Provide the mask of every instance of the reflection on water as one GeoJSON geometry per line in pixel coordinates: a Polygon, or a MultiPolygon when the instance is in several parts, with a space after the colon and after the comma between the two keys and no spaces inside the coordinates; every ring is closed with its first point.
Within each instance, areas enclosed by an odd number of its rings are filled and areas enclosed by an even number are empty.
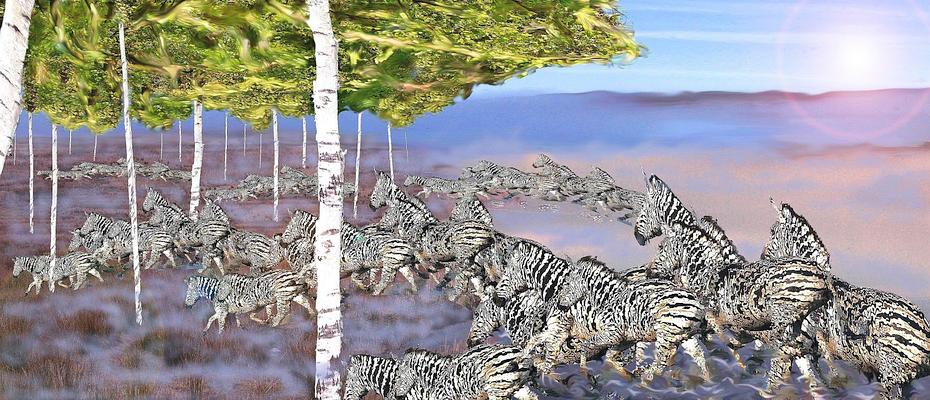
{"type": "MultiPolygon", "coordinates": [[[[930,234],[930,147],[922,145],[930,120],[923,116],[884,136],[864,140],[819,136],[786,111],[785,105],[769,97],[690,97],[675,99],[598,94],[507,99],[475,99],[409,127],[410,157],[399,151],[394,156],[399,172],[455,176],[461,167],[483,157],[529,170],[536,153],[544,151],[583,174],[596,164],[612,174],[621,186],[642,188],[641,169],[661,175],[697,213],[714,215],[747,258],[756,258],[776,216],[767,199],[790,203],[810,220],[830,249],[835,273],[852,282],[901,293],[927,309],[930,275],[923,238],[930,234]]],[[[7,397],[29,397],[37,391],[47,397],[210,397],[284,398],[308,395],[312,391],[314,322],[298,311],[281,330],[244,323],[242,330],[230,325],[222,337],[198,335],[210,312],[205,304],[184,310],[182,281],[188,271],[150,270],[143,274],[144,327],[134,326],[130,279],[108,279],[78,292],[63,291],[22,298],[27,281],[10,277],[9,256],[42,252],[48,246],[48,181],[37,180],[36,234],[28,234],[27,166],[22,157],[0,177],[0,300],[0,386],[7,397]]],[[[382,299],[350,293],[345,303],[345,353],[399,354],[413,346],[445,351],[461,351],[472,316],[466,308],[446,302],[426,285],[418,295],[409,295],[402,284],[382,299]]],[[[637,246],[629,226],[571,203],[557,204],[519,198],[492,198],[488,202],[499,230],[541,241],[559,254],[575,259],[591,253],[614,267],[640,265],[655,253],[655,244],[637,246]]],[[[713,349],[714,382],[703,384],[686,356],[677,357],[677,370],[647,387],[635,385],[596,362],[590,363],[598,378],[593,387],[570,367],[558,371],[566,380],[545,382],[549,398],[602,398],[607,395],[670,398],[752,398],[763,383],[759,373],[747,375],[718,349],[713,349]]],[[[61,183],[59,206],[59,248],[65,246],[69,230],[76,228],[86,210],[105,210],[113,216],[125,212],[125,181],[113,179],[61,183]]],[[[243,157],[241,137],[231,134],[229,180],[222,181],[222,115],[208,113],[204,186],[225,185],[253,173],[271,174],[270,162],[257,171],[257,139],[252,136],[243,157]]],[[[270,233],[282,229],[284,222],[272,224],[270,200],[223,204],[238,227],[270,233]]],[[[365,128],[361,187],[371,187],[372,168],[387,169],[384,132],[365,128]]],[[[282,163],[292,166],[300,165],[300,121],[283,122],[282,163]]],[[[877,388],[852,372],[836,397],[871,398],[877,388]]],[[[62,169],[90,158],[92,140],[82,132],[75,133],[73,156],[59,154],[62,169]]],[[[158,160],[159,135],[140,129],[136,145],[142,160],[158,160]]],[[[97,158],[114,162],[123,152],[121,136],[110,134],[101,140],[97,158]]],[[[156,186],[175,202],[186,202],[186,188],[176,184],[143,180],[138,187],[156,186]]],[[[183,164],[176,160],[176,135],[167,134],[165,159],[173,168],[190,166],[191,150],[186,148],[183,164]]],[[[47,129],[37,124],[37,170],[48,166],[47,129]]],[[[817,99],[822,118],[833,116],[844,102],[817,99]]],[[[311,199],[284,199],[282,209],[317,209],[311,199]]],[[[796,379],[779,394],[798,398],[806,384],[796,379]]],[[[452,203],[435,199],[430,205],[443,218],[452,203]]],[[[363,202],[359,224],[374,217],[363,202]]],[[[930,393],[923,380],[915,385],[919,397],[930,393]]],[[[759,356],[755,368],[764,371],[766,355],[759,356]]],[[[401,131],[395,130],[395,146],[402,146],[401,131]]],[[[346,147],[354,148],[353,135],[346,135],[346,147]]],[[[271,160],[271,146],[264,146],[265,159],[271,160]]],[[[381,126],[366,119],[364,127],[381,126]]]]}

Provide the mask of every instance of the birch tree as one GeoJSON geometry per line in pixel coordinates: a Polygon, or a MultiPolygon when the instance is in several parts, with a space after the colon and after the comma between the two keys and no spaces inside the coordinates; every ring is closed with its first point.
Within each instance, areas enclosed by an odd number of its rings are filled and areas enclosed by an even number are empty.
{"type": "Polygon", "coordinates": [[[359,193],[359,183],[360,161],[361,152],[362,130],[362,116],[360,111],[357,115],[357,141],[355,163],[354,180],[355,188],[353,202],[353,219],[357,219],[357,204],[359,193]]]}
{"type": "Polygon", "coordinates": [[[135,171],[133,152],[133,141],[130,116],[130,99],[128,71],[125,42],[124,23],[119,22],[119,40],[121,67],[122,89],[122,114],[124,129],[126,153],[129,212],[132,246],[132,257],[134,280],[134,295],[136,319],[137,324],[142,325],[141,282],[139,251],[139,239],[137,217],[136,186],[135,171]]]}
{"type": "Polygon", "coordinates": [[[307,4],[307,23],[313,33],[316,69],[316,76],[313,86],[313,97],[318,155],[318,180],[320,208],[320,217],[316,227],[315,256],[318,283],[316,304],[317,316],[317,341],[315,361],[316,395],[317,399],[338,400],[342,376],[332,362],[340,356],[342,345],[342,325],[340,283],[341,233],[343,205],[343,181],[344,153],[341,148],[338,125],[338,89],[338,45],[332,25],[328,0],[310,0],[307,4]]]}
{"type": "Polygon", "coordinates": [[[183,143],[182,134],[182,129],[181,122],[180,120],[176,123],[178,123],[178,158],[179,164],[183,165],[182,156],[182,141],[183,143]]]}
{"type": "Polygon", "coordinates": [[[35,173],[33,139],[33,115],[30,111],[27,118],[29,163],[29,230],[30,234],[34,234],[34,181],[35,173]]]}
{"type": "Polygon", "coordinates": [[[49,254],[51,259],[48,274],[49,287],[51,292],[54,292],[56,285],[52,279],[52,272],[56,269],[57,255],[57,211],[58,189],[58,181],[57,144],[57,125],[53,124],[51,128],[51,194],[50,217],[50,239],[49,254]]]}
{"type": "Polygon", "coordinates": [[[306,117],[302,117],[302,162],[301,164],[302,168],[306,168],[307,154],[307,130],[306,117]]]}
{"type": "Polygon", "coordinates": [[[390,176],[393,182],[395,180],[394,169],[393,152],[392,139],[391,124],[390,121],[387,125],[388,152],[389,160],[390,176]]]}
{"type": "Polygon", "coordinates": [[[1,176],[7,155],[12,146],[12,142],[19,120],[22,108],[22,96],[23,68],[28,46],[28,39],[34,0],[5,0],[4,10],[0,35],[0,82],[0,174],[1,176]]]}
{"type": "Polygon", "coordinates": [[[228,118],[229,114],[227,111],[224,115],[224,145],[223,168],[223,175],[224,181],[227,180],[227,173],[228,151],[228,118]]]}
{"type": "Polygon", "coordinates": [[[94,134],[92,134],[94,138],[93,147],[92,161],[96,161],[97,150],[98,142],[98,135],[94,134]]]}
{"type": "Polygon", "coordinates": [[[276,223],[278,220],[279,188],[279,143],[278,120],[277,111],[272,110],[273,141],[273,219],[276,223]]]}
{"type": "Polygon", "coordinates": [[[189,209],[189,214],[192,219],[197,220],[197,210],[200,200],[200,188],[203,159],[203,149],[204,147],[202,133],[202,104],[197,100],[193,101],[194,119],[194,157],[191,169],[191,183],[189,209]]]}

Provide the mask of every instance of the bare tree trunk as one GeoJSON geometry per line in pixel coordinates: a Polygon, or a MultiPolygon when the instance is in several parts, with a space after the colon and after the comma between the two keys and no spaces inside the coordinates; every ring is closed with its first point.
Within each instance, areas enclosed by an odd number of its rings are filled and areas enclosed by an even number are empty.
{"type": "MultiPolygon", "coordinates": [[[[132,256],[134,279],[134,293],[136,320],[137,324],[142,325],[141,282],[139,252],[139,239],[137,219],[136,185],[131,124],[129,113],[130,105],[130,97],[128,79],[128,65],[126,57],[124,26],[120,22],[119,27],[119,40],[121,61],[122,83],[123,118],[125,137],[128,186],[129,215],[132,240],[132,256]]],[[[180,138],[180,121],[179,123],[179,140],[180,138]]]]}
{"type": "Polygon", "coordinates": [[[13,165],[17,165],[17,135],[14,130],[12,148],[13,161],[13,165]]]}
{"type": "Polygon", "coordinates": [[[302,122],[302,168],[306,168],[307,154],[307,134],[306,117],[302,117],[302,122]]]}
{"type": "Polygon", "coordinates": [[[58,189],[58,177],[57,148],[57,126],[53,124],[51,131],[51,181],[50,231],[50,247],[49,254],[51,258],[49,272],[48,270],[49,280],[49,287],[51,292],[55,291],[55,285],[52,279],[52,272],[55,268],[57,259],[57,242],[56,238],[57,228],[57,211],[58,189]]]}
{"type": "Polygon", "coordinates": [[[355,187],[353,203],[353,219],[357,219],[357,204],[359,193],[359,183],[360,161],[361,150],[362,134],[362,116],[360,112],[357,115],[357,145],[355,163],[355,177],[354,181],[355,187]]]}
{"type": "Polygon", "coordinates": [[[34,0],[6,0],[0,33],[0,79],[0,123],[0,173],[1,175],[19,120],[22,107],[21,97],[23,64],[25,59],[34,0]]]}
{"type": "Polygon", "coordinates": [[[34,178],[35,174],[34,165],[33,131],[33,115],[30,111],[28,114],[28,138],[29,160],[29,230],[30,234],[34,234],[34,178]]]}
{"type": "Polygon", "coordinates": [[[247,134],[247,125],[245,124],[243,124],[243,156],[247,155],[246,154],[247,140],[246,132],[247,134]]]}
{"type": "Polygon", "coordinates": [[[404,131],[404,136],[405,156],[405,162],[409,162],[409,151],[407,137],[407,132],[405,128],[404,131]]]}
{"type": "Polygon", "coordinates": [[[389,154],[390,174],[392,181],[394,181],[394,172],[393,151],[392,142],[391,123],[389,122],[387,126],[388,135],[388,150],[389,154]]]}
{"type": "Polygon", "coordinates": [[[343,185],[344,153],[340,146],[338,122],[338,46],[331,22],[328,0],[309,0],[308,5],[308,24],[313,32],[317,73],[313,87],[318,155],[318,169],[320,216],[317,224],[315,250],[318,283],[316,304],[318,329],[315,364],[316,399],[335,400],[340,398],[341,377],[339,370],[331,363],[340,356],[342,345],[342,323],[340,286],[341,232],[343,205],[343,185]]]}
{"type": "Polygon", "coordinates": [[[73,131],[70,129],[69,128],[68,135],[68,154],[71,155],[72,153],[72,137],[73,131]]]}
{"type": "Polygon", "coordinates": [[[227,173],[228,151],[228,112],[226,112],[224,116],[224,166],[223,171],[224,181],[227,180],[227,173]]]}
{"type": "Polygon", "coordinates": [[[258,167],[260,171],[262,167],[262,143],[263,137],[262,133],[258,132],[259,140],[259,152],[258,167]]]}
{"type": "Polygon", "coordinates": [[[202,104],[196,100],[193,102],[194,116],[194,156],[191,171],[191,185],[189,209],[189,214],[192,219],[197,220],[197,208],[200,202],[200,188],[203,159],[203,149],[204,147],[202,133],[202,104]]]}
{"type": "Polygon", "coordinates": [[[178,156],[179,164],[183,166],[182,157],[182,131],[181,122],[182,121],[178,120],[178,156]]]}
{"type": "Polygon", "coordinates": [[[279,144],[278,121],[277,111],[273,109],[273,117],[272,121],[273,125],[273,197],[273,220],[278,221],[279,188],[279,144]]]}
{"type": "MultiPolygon", "coordinates": [[[[96,161],[97,149],[98,140],[98,136],[97,134],[93,134],[94,138],[93,150],[92,161],[96,161]]],[[[162,144],[163,142],[163,135],[162,137],[162,144]]]]}
{"type": "Polygon", "coordinates": [[[160,151],[159,160],[163,160],[164,142],[164,132],[161,132],[160,135],[160,151]]]}

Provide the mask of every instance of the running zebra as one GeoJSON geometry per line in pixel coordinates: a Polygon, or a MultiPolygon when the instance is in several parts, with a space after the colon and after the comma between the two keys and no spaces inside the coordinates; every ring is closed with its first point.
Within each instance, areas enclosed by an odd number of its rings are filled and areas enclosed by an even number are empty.
{"type": "MultiPolygon", "coordinates": [[[[696,295],[677,287],[670,281],[652,279],[632,281],[623,281],[621,276],[596,259],[586,257],[578,262],[563,289],[558,295],[559,310],[549,314],[545,331],[532,339],[528,347],[535,347],[537,343],[543,344],[546,356],[545,370],[557,363],[577,360],[584,369],[588,355],[608,351],[607,362],[616,363],[615,356],[638,342],[655,342],[655,353],[651,364],[638,365],[635,373],[648,382],[670,365],[679,346],[692,358],[701,370],[706,380],[710,380],[703,349],[696,337],[706,333],[705,306],[696,295]],[[580,341],[574,354],[560,354],[564,342],[571,336],[580,341]]],[[[624,369],[622,365],[616,365],[618,370],[624,369]]]]}
{"type": "MultiPolygon", "coordinates": [[[[903,397],[904,387],[913,381],[930,374],[930,328],[922,311],[910,301],[895,294],[870,288],[856,286],[834,276],[832,295],[825,306],[814,311],[805,321],[804,331],[813,331],[819,350],[827,360],[831,370],[831,377],[838,376],[838,369],[834,364],[834,360],[842,360],[862,371],[876,377],[882,388],[882,397],[889,399],[899,399],[903,397]]],[[[763,252],[763,259],[777,259],[785,257],[800,257],[814,262],[824,271],[830,271],[830,256],[822,240],[806,219],[787,204],[774,206],[780,217],[771,229],[772,235],[763,252]]],[[[816,358],[809,358],[806,362],[817,366],[816,358]]]]}
{"type": "Polygon", "coordinates": [[[259,233],[240,230],[231,227],[229,234],[224,243],[224,247],[227,258],[234,260],[238,260],[244,263],[254,270],[264,271],[270,269],[283,260],[284,254],[284,250],[277,241],[265,235],[259,233]]]}
{"type": "MultiPolygon", "coordinates": [[[[385,398],[393,389],[397,374],[398,362],[392,358],[378,357],[365,354],[351,355],[346,374],[345,388],[343,399],[348,400],[360,400],[370,392],[374,392],[385,398]]],[[[412,400],[415,397],[406,397],[412,400]]]]}
{"type": "Polygon", "coordinates": [[[470,191],[478,191],[478,181],[473,179],[448,179],[436,177],[427,177],[411,175],[406,177],[403,185],[408,187],[412,185],[420,186],[421,190],[415,196],[422,196],[427,199],[433,193],[452,195],[459,194],[470,191]]]}
{"type": "MultiPolygon", "coordinates": [[[[75,251],[82,247],[95,254],[99,259],[119,259],[132,253],[131,230],[128,222],[104,216],[97,213],[90,213],[80,229],[72,231],[72,237],[69,247],[69,251],[75,251]]],[[[172,265],[176,266],[175,258],[173,251],[177,249],[173,236],[159,227],[143,223],[138,226],[140,251],[146,259],[145,268],[149,269],[156,264],[163,254],[172,265]]]]}
{"type": "Polygon", "coordinates": [[[702,219],[702,226],[686,225],[674,221],[654,263],[657,270],[673,278],[677,283],[699,295],[708,306],[708,322],[718,334],[727,330],[734,333],[739,344],[760,339],[775,351],[768,374],[767,387],[771,392],[783,381],[790,378],[791,359],[802,355],[804,346],[801,336],[802,323],[807,315],[824,304],[829,296],[830,275],[818,268],[816,264],[803,259],[787,258],[776,260],[763,260],[752,263],[728,263],[728,248],[732,244],[712,219],[702,219]]]}
{"type": "MultiPolygon", "coordinates": [[[[82,252],[71,252],[63,256],[57,258],[54,268],[50,270],[51,282],[58,282],[68,278],[72,290],[77,290],[84,286],[88,274],[92,275],[102,282],[103,280],[98,269],[101,267],[101,263],[96,256],[82,252]]],[[[49,284],[50,292],[55,292],[55,285],[49,284]]]]}
{"type": "Polygon", "coordinates": [[[684,205],[665,183],[654,174],[645,179],[647,189],[640,208],[634,228],[634,237],[640,245],[644,245],[651,239],[663,234],[663,230],[670,226],[674,222],[679,222],[685,225],[692,225],[696,223],[694,214],[688,209],[684,205]]]}
{"type": "MultiPolygon", "coordinates": [[[[384,215],[381,222],[383,226],[395,229],[404,239],[413,244],[422,253],[420,262],[425,265],[428,261],[443,262],[454,261],[458,273],[471,277],[483,274],[484,268],[475,262],[477,255],[492,245],[495,235],[494,231],[483,224],[476,221],[440,222],[431,214],[418,208],[415,204],[404,201],[397,201],[384,215]]],[[[449,298],[457,298],[464,290],[464,286],[458,285],[449,298]]],[[[484,292],[481,287],[475,290],[479,295],[484,292]]],[[[467,284],[469,279],[459,280],[467,284]]]]}
{"type": "Polygon", "coordinates": [[[475,166],[467,167],[463,170],[461,178],[466,179],[476,179],[480,181],[484,181],[491,187],[498,187],[510,191],[524,192],[528,193],[537,187],[538,177],[524,172],[514,167],[507,167],[499,165],[487,160],[481,160],[475,166]]]}
{"type": "Polygon", "coordinates": [[[193,276],[188,278],[185,305],[191,308],[198,298],[212,296],[215,314],[210,318],[203,332],[207,332],[214,321],[218,322],[219,334],[224,330],[226,316],[230,313],[241,313],[250,312],[250,318],[258,323],[267,324],[273,327],[277,326],[289,316],[291,301],[296,302],[305,308],[312,315],[314,311],[305,294],[310,288],[297,273],[286,270],[270,270],[255,276],[235,274],[227,274],[220,278],[214,278],[202,276],[193,276]],[[262,307],[266,310],[267,316],[266,320],[259,320],[254,313],[262,307]],[[270,314],[271,306],[275,307],[274,315],[270,314]]]}
{"type": "Polygon", "coordinates": [[[532,367],[530,360],[523,355],[522,349],[512,346],[490,345],[481,345],[472,348],[459,355],[451,356],[443,356],[423,350],[409,350],[402,359],[396,373],[397,377],[391,398],[398,395],[406,397],[413,393],[413,398],[424,398],[432,400],[461,399],[474,399],[485,398],[490,400],[521,399],[537,399],[536,395],[527,387],[532,367]]]}
{"type": "Polygon", "coordinates": [[[462,221],[471,220],[483,223],[490,228],[493,228],[493,219],[489,211],[473,192],[466,192],[455,204],[452,209],[449,218],[450,221],[462,221]]]}
{"type": "Polygon", "coordinates": [[[547,154],[540,153],[532,164],[533,168],[542,169],[540,175],[553,178],[559,181],[574,177],[578,177],[578,175],[567,166],[559,164],[554,161],[547,154]]]}
{"type": "Polygon", "coordinates": [[[407,202],[412,204],[421,211],[429,213],[429,209],[423,201],[416,197],[409,195],[405,192],[396,184],[393,181],[387,173],[379,171],[377,179],[369,199],[369,206],[372,210],[376,210],[386,206],[393,206],[396,202],[401,201],[407,202]]]}
{"type": "Polygon", "coordinates": [[[306,211],[300,210],[295,210],[284,231],[277,240],[282,246],[286,247],[296,240],[303,238],[315,239],[315,229],[318,218],[314,215],[306,211]]]}
{"type": "Polygon", "coordinates": [[[495,295],[499,304],[503,304],[507,299],[526,289],[532,289],[538,291],[543,302],[548,302],[555,298],[573,271],[573,267],[567,260],[557,257],[546,247],[536,242],[525,239],[519,239],[502,246],[501,252],[505,255],[505,262],[501,277],[497,285],[495,295]]]}
{"type": "MultiPolygon", "coordinates": [[[[39,256],[14,257],[13,277],[18,277],[24,271],[32,275],[33,280],[27,288],[25,293],[27,294],[34,288],[37,295],[41,288],[42,282],[48,282],[49,275],[48,272],[51,260],[50,256],[43,255],[39,256]]],[[[62,281],[57,283],[63,287],[66,287],[62,281]]],[[[54,282],[48,285],[53,286],[54,282]]]]}
{"type": "Polygon", "coordinates": [[[342,229],[342,261],[345,269],[364,271],[381,270],[381,279],[372,289],[372,294],[379,296],[394,279],[398,270],[410,285],[413,292],[418,292],[414,274],[418,263],[414,253],[414,249],[404,240],[394,237],[390,232],[378,232],[364,233],[354,226],[344,221],[342,229]]]}
{"type": "Polygon", "coordinates": [[[474,311],[472,323],[467,341],[469,347],[481,344],[500,328],[505,332],[510,339],[512,344],[524,348],[532,337],[543,330],[546,317],[550,307],[544,302],[536,291],[532,290],[523,291],[499,305],[494,299],[495,286],[489,285],[485,287],[486,293],[474,311]]]}

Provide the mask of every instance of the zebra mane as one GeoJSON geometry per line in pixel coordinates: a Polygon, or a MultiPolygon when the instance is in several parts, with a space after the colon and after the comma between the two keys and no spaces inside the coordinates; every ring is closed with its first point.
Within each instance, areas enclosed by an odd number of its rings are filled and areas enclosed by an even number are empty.
{"type": "Polygon", "coordinates": [[[785,231],[787,243],[781,245],[786,251],[788,257],[801,257],[810,259],[820,266],[829,270],[830,266],[830,255],[824,243],[805,217],[796,212],[788,203],[782,203],[779,207],[775,206],[775,202],[771,199],[773,207],[779,212],[779,219],[772,227],[771,232],[772,236],[771,240],[775,241],[775,235],[780,229],[785,231]]]}
{"type": "Polygon", "coordinates": [[[647,191],[649,198],[659,210],[664,213],[659,215],[665,225],[670,225],[671,222],[676,221],[688,224],[696,224],[694,214],[684,204],[664,181],[656,175],[650,175],[647,180],[647,191]]]}
{"type": "Polygon", "coordinates": [[[698,222],[698,227],[719,245],[728,264],[741,263],[745,263],[746,259],[741,255],[732,240],[728,238],[724,230],[719,225],[716,219],[711,216],[703,216],[698,222]]]}

